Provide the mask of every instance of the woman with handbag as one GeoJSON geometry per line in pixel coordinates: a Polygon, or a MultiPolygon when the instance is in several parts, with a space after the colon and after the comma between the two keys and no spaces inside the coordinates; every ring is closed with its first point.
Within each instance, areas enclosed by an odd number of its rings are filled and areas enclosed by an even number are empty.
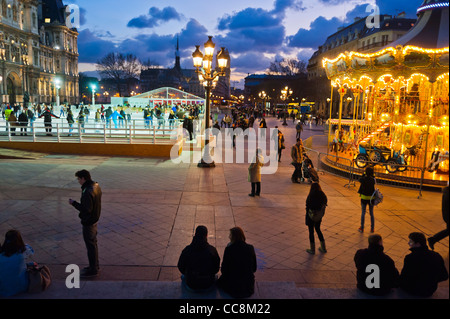
{"type": "Polygon", "coordinates": [[[27,270],[26,260],[28,256],[34,253],[31,247],[25,244],[19,231],[15,230],[9,230],[5,236],[5,240],[0,249],[0,296],[7,297],[16,295],[28,291],[29,280],[27,270]]]}
{"type": "Polygon", "coordinates": [[[305,223],[308,227],[309,233],[310,249],[305,250],[311,254],[315,254],[315,245],[314,230],[315,230],[320,241],[320,246],[319,251],[323,253],[327,253],[324,237],[320,228],[320,227],[327,203],[327,197],[321,188],[319,183],[312,183],[311,186],[310,191],[306,200],[306,210],[305,223]]]}
{"type": "Polygon", "coordinates": [[[369,206],[369,210],[371,221],[371,233],[375,232],[374,231],[374,222],[375,224],[374,215],[374,205],[372,201],[375,192],[375,188],[376,180],[375,180],[373,167],[367,167],[365,172],[359,180],[361,184],[358,192],[361,198],[361,225],[358,230],[361,234],[364,230],[365,217],[367,205],[369,206]]]}

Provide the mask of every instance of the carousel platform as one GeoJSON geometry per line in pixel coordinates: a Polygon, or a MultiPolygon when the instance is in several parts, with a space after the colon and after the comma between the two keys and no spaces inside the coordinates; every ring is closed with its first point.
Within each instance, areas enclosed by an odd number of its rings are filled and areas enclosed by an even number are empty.
{"type": "MultiPolygon", "coordinates": [[[[421,185],[423,190],[433,190],[440,191],[443,187],[447,185],[448,176],[448,172],[443,174],[431,173],[425,170],[425,172],[422,181],[422,171],[417,168],[408,169],[404,172],[389,173],[382,165],[375,165],[374,169],[378,184],[379,183],[395,186],[420,189],[421,185]]],[[[349,183],[357,182],[364,172],[365,168],[358,168],[350,158],[336,158],[334,155],[322,156],[320,164],[322,169],[341,176],[348,177],[349,179],[349,183]]]]}

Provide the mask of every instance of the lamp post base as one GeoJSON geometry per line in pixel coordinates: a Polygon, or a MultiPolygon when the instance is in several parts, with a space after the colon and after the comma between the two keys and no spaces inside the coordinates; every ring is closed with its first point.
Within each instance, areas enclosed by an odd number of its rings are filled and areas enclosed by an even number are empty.
{"type": "Polygon", "coordinates": [[[202,160],[198,163],[197,167],[206,168],[211,168],[215,167],[215,163],[213,162],[208,163],[202,160]]]}

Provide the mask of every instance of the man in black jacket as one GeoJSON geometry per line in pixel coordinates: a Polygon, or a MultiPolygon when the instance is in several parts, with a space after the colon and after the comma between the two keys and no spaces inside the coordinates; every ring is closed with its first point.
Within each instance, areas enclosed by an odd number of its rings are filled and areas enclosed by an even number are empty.
{"type": "Polygon", "coordinates": [[[439,282],[444,281],[448,279],[448,273],[443,258],[436,252],[429,250],[426,243],[426,239],[424,233],[414,232],[409,235],[409,244],[411,252],[409,255],[405,256],[403,269],[402,269],[400,277],[400,287],[409,293],[418,296],[425,297],[429,297],[437,290],[439,282]]]}
{"type": "Polygon", "coordinates": [[[185,247],[180,256],[177,267],[183,275],[182,277],[183,281],[189,289],[196,291],[200,291],[209,289],[214,285],[217,273],[220,267],[220,258],[215,247],[214,247],[207,242],[207,236],[208,232],[205,226],[200,225],[197,228],[191,244],[185,247]]]}
{"type": "Polygon", "coordinates": [[[394,261],[387,255],[383,251],[384,249],[381,236],[377,234],[373,234],[368,237],[369,245],[367,249],[361,249],[356,252],[354,259],[357,270],[357,287],[368,294],[380,296],[385,295],[391,291],[391,289],[398,286],[399,278],[399,273],[395,266],[394,261]]]}
{"type": "Polygon", "coordinates": [[[69,203],[79,211],[79,216],[83,229],[83,237],[86,246],[89,263],[89,267],[84,268],[81,273],[81,276],[86,277],[94,276],[98,275],[99,269],[97,237],[97,225],[101,212],[101,200],[102,192],[98,183],[92,181],[89,171],[85,170],[80,170],[75,173],[82,190],[81,199],[79,203],[69,198],[69,203]]]}
{"type": "Polygon", "coordinates": [[[443,230],[439,232],[433,236],[429,238],[428,237],[428,242],[429,246],[433,251],[434,249],[434,245],[437,241],[438,242],[444,238],[449,236],[449,230],[448,226],[449,218],[449,185],[448,185],[443,189],[442,202],[442,217],[444,221],[446,224],[446,229],[443,230]]]}

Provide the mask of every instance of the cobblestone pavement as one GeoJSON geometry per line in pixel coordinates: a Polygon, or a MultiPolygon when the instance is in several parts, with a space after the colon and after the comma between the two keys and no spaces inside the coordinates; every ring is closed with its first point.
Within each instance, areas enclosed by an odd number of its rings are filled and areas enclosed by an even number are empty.
{"type": "MultiPolygon", "coordinates": [[[[191,240],[196,226],[202,224],[209,228],[209,242],[217,248],[221,257],[228,242],[228,230],[237,225],[244,229],[248,242],[256,247],[258,262],[257,278],[268,280],[289,280],[305,286],[355,286],[355,268],[353,258],[357,249],[367,247],[368,232],[359,233],[360,207],[357,186],[345,187],[347,180],[326,172],[319,178],[329,203],[322,225],[328,252],[309,255],[305,250],[309,244],[307,228],[305,224],[305,203],[310,184],[293,184],[290,179],[293,169],[290,163],[290,148],[295,142],[295,130],[291,121],[286,128],[275,118],[268,118],[269,127],[279,125],[286,137],[286,147],[276,174],[263,176],[261,197],[249,198],[250,185],[247,181],[247,164],[217,164],[215,168],[198,168],[196,163],[175,164],[169,159],[119,157],[47,155],[24,159],[5,158],[0,160],[0,234],[4,234],[8,229],[15,228],[21,231],[26,242],[35,249],[35,261],[53,266],[56,277],[64,278],[64,267],[68,264],[86,265],[87,258],[76,210],[67,203],[69,198],[80,199],[80,187],[74,176],[75,170],[88,169],[94,180],[99,182],[103,190],[102,211],[98,234],[100,263],[103,270],[99,280],[180,280],[176,264],[181,251],[191,240]]],[[[418,191],[380,185],[385,201],[375,208],[376,232],[383,236],[385,252],[393,258],[398,269],[402,269],[404,256],[409,253],[406,236],[413,231],[420,231],[429,236],[445,227],[441,214],[441,194],[437,192],[422,192],[422,197],[418,198],[418,191]]],[[[436,244],[435,248],[445,259],[448,268],[448,238],[436,244]]],[[[321,127],[306,127],[302,138],[323,134],[321,127]]]]}

